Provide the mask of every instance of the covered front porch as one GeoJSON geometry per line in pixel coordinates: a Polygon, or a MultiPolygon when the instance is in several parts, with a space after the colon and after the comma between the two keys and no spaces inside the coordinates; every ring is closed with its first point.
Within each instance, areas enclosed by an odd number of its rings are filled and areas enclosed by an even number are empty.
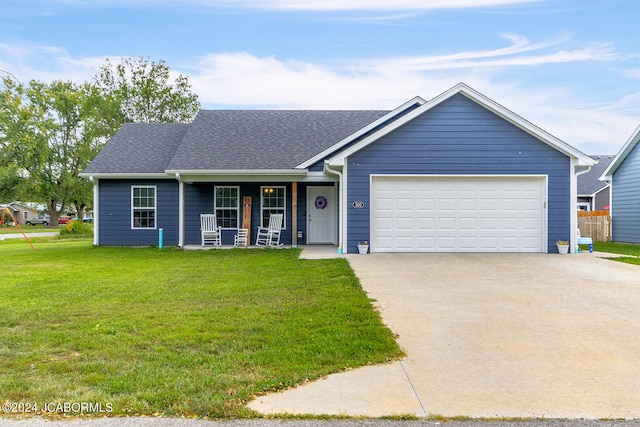
{"type": "Polygon", "coordinates": [[[248,230],[248,245],[253,246],[256,242],[256,232],[258,227],[267,227],[271,214],[283,214],[280,242],[283,246],[294,247],[301,245],[327,244],[338,245],[338,183],[334,181],[279,181],[265,176],[265,181],[249,181],[224,179],[196,180],[179,179],[179,247],[189,248],[202,247],[200,214],[215,214],[217,225],[221,232],[221,247],[234,247],[234,238],[240,228],[248,230]]]}

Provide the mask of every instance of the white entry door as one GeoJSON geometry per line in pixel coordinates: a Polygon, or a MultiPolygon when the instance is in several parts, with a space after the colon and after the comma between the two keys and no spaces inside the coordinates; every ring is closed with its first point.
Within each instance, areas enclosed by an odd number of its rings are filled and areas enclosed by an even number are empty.
{"type": "Polygon", "coordinates": [[[337,217],[338,207],[336,201],[336,191],[335,186],[309,186],[307,189],[307,243],[312,244],[337,244],[337,217]]]}

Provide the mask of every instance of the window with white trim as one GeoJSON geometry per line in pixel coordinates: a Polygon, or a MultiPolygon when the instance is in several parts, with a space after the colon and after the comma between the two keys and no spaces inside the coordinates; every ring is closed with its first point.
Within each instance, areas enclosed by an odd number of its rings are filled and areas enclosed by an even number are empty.
{"type": "Polygon", "coordinates": [[[157,190],[156,186],[132,186],[132,228],[137,229],[156,229],[156,196],[157,190]]]}
{"type": "Polygon", "coordinates": [[[269,224],[269,219],[271,214],[283,214],[283,229],[287,228],[286,227],[286,187],[282,186],[273,187],[274,186],[261,187],[261,226],[266,228],[269,224]]]}
{"type": "Polygon", "coordinates": [[[217,225],[223,228],[238,228],[239,226],[240,205],[239,198],[239,187],[235,186],[233,187],[214,187],[215,194],[214,201],[217,225]]]}

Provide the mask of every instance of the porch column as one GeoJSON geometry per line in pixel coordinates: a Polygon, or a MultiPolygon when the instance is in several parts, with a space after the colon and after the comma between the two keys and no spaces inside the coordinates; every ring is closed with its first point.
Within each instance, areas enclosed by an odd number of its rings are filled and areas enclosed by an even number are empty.
{"type": "Polygon", "coordinates": [[[181,178],[179,174],[176,174],[176,177],[179,183],[179,193],[178,198],[179,196],[178,215],[179,213],[178,220],[178,247],[184,247],[184,183],[181,178]]]}
{"type": "Polygon", "coordinates": [[[90,179],[93,183],[93,211],[94,209],[93,218],[93,225],[94,229],[93,234],[94,234],[93,241],[93,246],[99,246],[100,242],[99,235],[99,228],[100,230],[99,222],[100,218],[99,211],[99,180],[91,175],[90,179]]]}
{"type": "Polygon", "coordinates": [[[297,207],[298,201],[297,186],[297,182],[293,180],[292,185],[292,218],[291,222],[292,234],[292,247],[297,247],[297,207]]]}

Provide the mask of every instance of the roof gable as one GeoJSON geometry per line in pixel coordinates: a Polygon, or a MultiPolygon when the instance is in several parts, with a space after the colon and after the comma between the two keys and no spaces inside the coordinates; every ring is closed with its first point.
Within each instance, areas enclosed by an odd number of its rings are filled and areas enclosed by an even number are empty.
{"type": "Polygon", "coordinates": [[[315,163],[324,159],[343,148],[356,141],[360,138],[364,138],[375,131],[412,110],[418,106],[423,105],[427,102],[422,98],[417,96],[392,111],[391,111],[352,134],[341,140],[297,166],[295,168],[307,168],[315,163]]]}
{"type": "Polygon", "coordinates": [[[463,83],[460,83],[447,91],[439,95],[407,114],[359,142],[344,150],[327,161],[333,166],[339,166],[344,164],[345,158],[393,131],[459,93],[500,117],[568,156],[577,160],[577,165],[590,166],[594,164],[593,160],[583,153],[529,122],[499,104],[476,91],[463,83]]]}
{"type": "Polygon", "coordinates": [[[633,150],[640,141],[640,126],[638,126],[631,136],[623,146],[613,160],[609,166],[603,173],[600,179],[605,180],[611,180],[613,175],[623,162],[626,158],[633,150]]]}

